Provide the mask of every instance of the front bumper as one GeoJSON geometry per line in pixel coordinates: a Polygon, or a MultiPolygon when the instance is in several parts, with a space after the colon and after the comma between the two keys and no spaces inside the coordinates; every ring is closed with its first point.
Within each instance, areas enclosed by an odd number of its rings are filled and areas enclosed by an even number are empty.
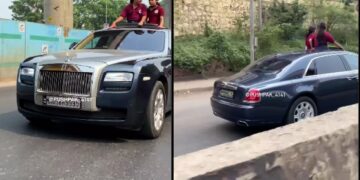
{"type": "Polygon", "coordinates": [[[263,107],[252,105],[244,105],[236,104],[219,99],[215,97],[211,97],[211,104],[214,115],[235,123],[242,126],[254,126],[271,125],[278,124],[282,123],[283,116],[279,114],[279,116],[274,118],[273,114],[270,115],[272,109],[267,107],[263,107]]]}
{"type": "Polygon", "coordinates": [[[142,96],[137,96],[137,91],[119,92],[99,92],[96,98],[96,104],[99,109],[98,111],[90,111],[76,110],[61,108],[56,108],[34,104],[34,87],[20,83],[17,83],[17,101],[18,111],[26,117],[34,117],[51,119],[55,120],[75,122],[106,125],[117,126],[124,129],[137,130],[141,129],[144,123],[147,102],[148,102],[147,97],[143,97],[148,93],[142,93],[142,96]]]}

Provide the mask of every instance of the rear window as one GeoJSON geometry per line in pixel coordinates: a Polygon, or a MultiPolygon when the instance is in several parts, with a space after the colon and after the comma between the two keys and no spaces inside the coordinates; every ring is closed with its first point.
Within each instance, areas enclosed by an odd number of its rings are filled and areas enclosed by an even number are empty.
{"type": "Polygon", "coordinates": [[[255,72],[274,73],[278,73],[281,71],[293,61],[279,57],[271,57],[262,60],[258,60],[258,62],[249,68],[249,71],[255,72]]]}
{"type": "Polygon", "coordinates": [[[341,60],[339,56],[335,55],[331,56],[328,56],[319,58],[315,60],[317,74],[325,74],[330,73],[341,72],[346,70],[344,64],[341,60]]]}
{"type": "Polygon", "coordinates": [[[344,54],[345,59],[349,65],[351,70],[357,70],[358,68],[358,56],[356,55],[350,54],[346,54],[345,56],[344,54]]]}

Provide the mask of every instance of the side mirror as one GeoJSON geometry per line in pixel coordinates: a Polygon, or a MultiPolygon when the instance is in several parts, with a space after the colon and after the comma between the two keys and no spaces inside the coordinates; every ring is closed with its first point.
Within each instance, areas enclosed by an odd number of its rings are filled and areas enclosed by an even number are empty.
{"type": "Polygon", "coordinates": [[[76,42],[74,42],[70,44],[69,49],[71,49],[77,45],[79,43],[76,42]]]}

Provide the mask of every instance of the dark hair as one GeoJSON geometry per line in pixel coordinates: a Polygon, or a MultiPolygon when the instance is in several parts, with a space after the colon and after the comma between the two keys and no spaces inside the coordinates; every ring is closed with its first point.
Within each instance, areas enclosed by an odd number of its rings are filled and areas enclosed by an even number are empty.
{"type": "Polygon", "coordinates": [[[307,38],[311,35],[310,34],[314,33],[316,28],[314,27],[316,26],[311,25],[310,27],[309,25],[308,31],[305,37],[307,38]]]}
{"type": "Polygon", "coordinates": [[[326,28],[326,24],[324,22],[320,22],[318,25],[318,31],[317,38],[320,39],[324,39],[325,37],[324,32],[325,34],[326,28]]]}

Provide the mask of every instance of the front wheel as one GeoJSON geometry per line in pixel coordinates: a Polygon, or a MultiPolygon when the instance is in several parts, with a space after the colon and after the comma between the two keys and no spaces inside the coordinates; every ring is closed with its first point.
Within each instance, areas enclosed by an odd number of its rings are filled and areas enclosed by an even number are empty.
{"type": "Polygon", "coordinates": [[[305,119],[313,117],[317,115],[317,107],[315,103],[311,98],[307,97],[300,97],[293,103],[288,113],[286,124],[289,124],[304,120],[305,119]]]}
{"type": "Polygon", "coordinates": [[[164,124],[165,116],[165,108],[166,96],[163,84],[161,82],[157,81],[154,86],[151,95],[150,99],[148,103],[145,120],[144,125],[141,132],[146,138],[152,138],[150,139],[156,138],[160,135],[164,124]]]}

